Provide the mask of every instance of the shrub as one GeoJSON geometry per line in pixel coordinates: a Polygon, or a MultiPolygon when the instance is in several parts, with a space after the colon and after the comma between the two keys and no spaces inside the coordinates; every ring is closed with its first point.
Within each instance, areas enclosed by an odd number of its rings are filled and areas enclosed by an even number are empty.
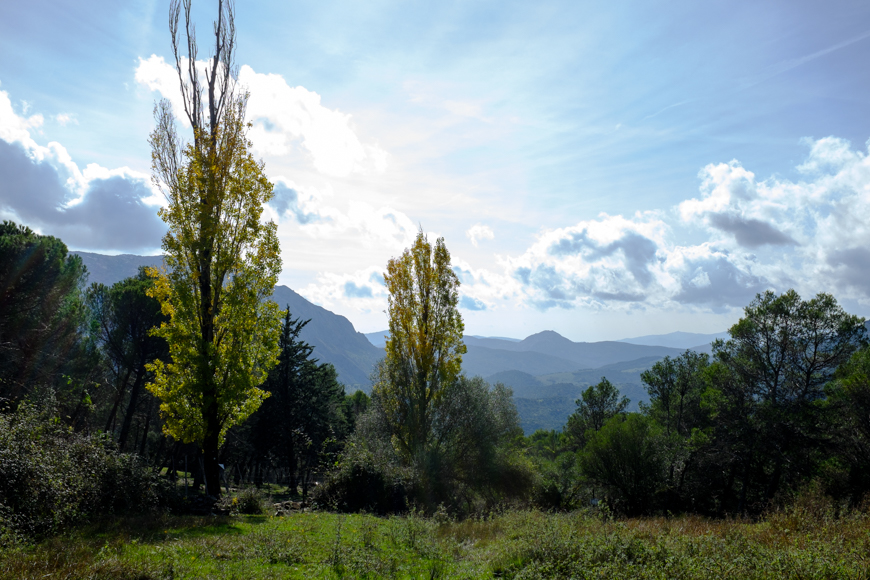
{"type": "Polygon", "coordinates": [[[526,498],[533,483],[532,467],[514,442],[520,430],[510,391],[500,384],[492,388],[480,378],[467,379],[463,376],[442,393],[442,398],[434,413],[433,428],[425,447],[410,457],[395,445],[396,438],[383,410],[385,402],[375,395],[368,410],[359,417],[357,428],[349,440],[338,466],[316,492],[314,498],[319,503],[344,511],[364,510],[382,514],[402,512],[414,505],[430,515],[442,504],[447,512],[458,515],[487,511],[500,504],[526,498]]]}
{"type": "Polygon", "coordinates": [[[87,521],[97,515],[148,511],[160,507],[172,492],[167,484],[159,480],[133,455],[119,453],[110,439],[103,435],[88,435],[74,432],[58,420],[51,411],[40,411],[24,403],[17,411],[0,414],[0,542],[6,543],[40,537],[55,533],[72,524],[87,521]]]}

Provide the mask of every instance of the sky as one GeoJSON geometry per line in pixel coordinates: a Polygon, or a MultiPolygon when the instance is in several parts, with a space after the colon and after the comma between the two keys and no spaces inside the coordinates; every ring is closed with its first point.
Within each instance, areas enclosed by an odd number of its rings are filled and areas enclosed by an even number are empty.
{"type": "MultiPolygon", "coordinates": [[[[830,292],[849,312],[870,317],[870,3],[863,1],[563,1],[267,1],[239,3],[236,10],[238,82],[249,91],[250,141],[276,191],[263,216],[277,222],[284,266],[279,282],[348,319],[363,333],[388,327],[382,273],[423,228],[430,240],[443,236],[460,281],[460,307],[468,334],[519,338],[548,329],[576,341],[594,341],[679,331],[711,333],[727,329],[758,292],[796,289],[804,298],[830,292]]],[[[157,99],[179,103],[165,1],[31,1],[0,3],[0,216],[63,239],[72,250],[157,255],[165,228],[156,214],[164,199],[150,182],[150,134],[157,99]]],[[[201,57],[210,54],[209,33],[218,1],[193,0],[201,57]]]]}

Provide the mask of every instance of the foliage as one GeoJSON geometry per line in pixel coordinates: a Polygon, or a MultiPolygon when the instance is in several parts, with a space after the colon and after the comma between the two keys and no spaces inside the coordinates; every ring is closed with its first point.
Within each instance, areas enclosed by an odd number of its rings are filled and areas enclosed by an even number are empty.
{"type": "Polygon", "coordinates": [[[367,410],[359,418],[341,461],[317,495],[318,501],[344,510],[365,509],[383,513],[405,509],[408,502],[432,513],[440,503],[456,514],[488,509],[506,499],[524,496],[531,484],[530,467],[516,443],[522,433],[510,390],[498,383],[492,388],[479,377],[470,379],[461,374],[461,356],[466,350],[461,341],[463,326],[457,307],[459,281],[450,266],[450,255],[440,237],[433,248],[420,230],[413,246],[399,258],[390,260],[385,278],[389,293],[390,337],[387,342],[386,355],[373,374],[372,398],[367,410]]]}
{"type": "Polygon", "coordinates": [[[704,425],[704,412],[701,407],[701,399],[707,387],[704,373],[709,364],[708,354],[688,350],[681,355],[673,359],[667,356],[640,375],[645,384],[650,398],[650,412],[664,428],[668,436],[672,433],[688,438],[694,428],[704,425]]]}
{"type": "Polygon", "coordinates": [[[345,394],[343,405],[344,414],[348,434],[353,432],[358,418],[368,409],[371,399],[363,390],[357,390],[351,394],[345,394]]]}
{"type": "Polygon", "coordinates": [[[338,382],[336,372],[332,364],[320,364],[311,357],[313,348],[299,338],[299,333],[308,322],[292,318],[288,308],[285,315],[280,341],[279,363],[272,370],[263,388],[270,395],[256,415],[251,418],[251,442],[256,454],[262,458],[270,457],[277,466],[288,469],[290,493],[296,493],[297,483],[302,483],[303,495],[307,494],[310,473],[319,467],[323,453],[330,443],[343,436],[345,431],[344,387],[338,382]]]}
{"type": "Polygon", "coordinates": [[[697,489],[707,489],[706,496],[719,498],[720,510],[743,512],[763,509],[780,493],[795,489],[816,474],[827,458],[825,450],[831,443],[831,417],[827,416],[824,387],[834,376],[835,371],[867,340],[864,320],[846,313],[829,294],[821,294],[805,302],[792,290],[778,296],[771,292],[758,295],[745,310],[745,316],[729,330],[731,341],[714,343],[715,364],[706,372],[712,388],[704,395],[714,422],[706,463],[699,465],[697,489]],[[724,474],[722,481],[710,480],[710,474],[724,474]],[[711,464],[718,466],[715,472],[704,467],[711,464]]]}
{"type": "Polygon", "coordinates": [[[509,390],[499,383],[492,388],[479,377],[469,379],[461,375],[445,393],[432,419],[433,427],[428,448],[418,456],[418,461],[409,464],[393,443],[390,421],[377,394],[373,396],[369,410],[360,417],[355,431],[349,439],[339,466],[315,497],[323,504],[349,511],[361,509],[382,513],[402,512],[412,503],[431,513],[441,504],[452,513],[470,513],[486,510],[508,500],[525,497],[532,483],[531,469],[516,443],[521,433],[509,390]]]}
{"type": "Polygon", "coordinates": [[[627,397],[619,397],[619,391],[607,378],[603,377],[600,382],[589,387],[581,393],[581,398],[576,401],[577,408],[569,418],[565,429],[566,433],[576,448],[581,447],[588,437],[587,431],[599,431],[609,419],[624,412],[630,402],[627,397]]]}
{"type": "Polygon", "coordinates": [[[560,433],[554,430],[545,430],[539,429],[524,440],[526,451],[534,466],[535,482],[532,494],[532,503],[544,509],[568,510],[578,507],[583,494],[582,479],[577,455],[572,449],[574,444],[572,438],[565,433],[560,433]]]}
{"type": "Polygon", "coordinates": [[[450,264],[450,255],[441,237],[432,248],[421,229],[411,248],[405,250],[401,257],[389,260],[384,278],[389,293],[388,306],[390,334],[386,344],[386,357],[378,372],[372,392],[378,399],[399,451],[408,461],[426,452],[430,444],[437,408],[460,374],[461,356],[465,351],[462,337],[464,326],[457,307],[459,281],[450,264]]]}
{"type": "MultiPolygon", "coordinates": [[[[271,294],[282,266],[275,223],[261,221],[263,204],[272,199],[272,186],[263,172],[263,164],[254,160],[246,133],[245,114],[247,94],[235,92],[233,56],[235,38],[232,4],[219,3],[215,34],[215,51],[206,70],[207,101],[203,102],[203,85],[193,64],[185,72],[178,49],[178,23],[180,4],[174,2],[170,11],[170,26],[186,116],[193,130],[193,142],[184,145],[180,141],[170,103],[163,99],[155,109],[157,126],[151,136],[153,179],[168,201],[159,213],[169,228],[163,240],[166,271],[150,270],[156,281],[150,294],[161,302],[163,313],[171,318],[156,333],[168,341],[173,362],[156,361],[148,368],[156,375],[148,387],[160,400],[165,432],[179,440],[199,442],[203,450],[208,491],[212,495],[220,495],[217,453],[228,429],[256,411],[266,394],[258,388],[277,359],[280,316],[278,306],[266,299],[271,294]]],[[[190,27],[190,3],[184,3],[189,62],[196,59],[196,42],[190,27]]]]}
{"type": "Polygon", "coordinates": [[[255,487],[246,487],[233,496],[226,495],[217,502],[216,508],[224,513],[232,515],[261,515],[267,513],[269,507],[268,498],[259,490],[255,487]]]}
{"type": "Polygon", "coordinates": [[[650,402],[647,412],[664,430],[662,442],[667,460],[667,481],[659,491],[664,504],[655,507],[671,510],[692,508],[691,499],[693,490],[687,495],[687,474],[689,485],[693,482],[693,470],[697,469],[705,447],[709,442],[712,425],[709,409],[702,404],[708,385],[707,370],[709,366],[709,355],[688,350],[676,358],[665,357],[642,374],[642,380],[646,384],[650,402]]]}
{"type": "Polygon", "coordinates": [[[585,476],[606,488],[609,495],[608,500],[618,511],[631,515],[645,513],[654,503],[655,494],[665,481],[666,460],[661,429],[651,418],[637,414],[614,416],[598,431],[592,434],[579,458],[581,468],[585,476]]]}
{"type": "Polygon", "coordinates": [[[168,345],[164,339],[154,335],[150,331],[166,321],[158,301],[146,294],[153,285],[153,280],[141,268],[138,275],[121,281],[109,288],[101,284],[94,284],[88,290],[86,298],[94,325],[99,346],[104,355],[110,372],[115,393],[105,424],[105,432],[114,432],[115,419],[122,403],[129,393],[129,400],[118,435],[119,448],[124,449],[130,433],[133,417],[138,408],[144,385],[148,376],[146,364],[157,359],[164,360],[168,358],[168,345]]]}
{"type": "Polygon", "coordinates": [[[86,521],[98,515],[148,511],[158,508],[170,493],[135,456],[117,453],[110,440],[102,436],[77,433],[61,423],[51,408],[41,411],[24,403],[14,412],[0,413],[0,543],[34,538],[57,532],[71,525],[86,521]]]}
{"type": "Polygon", "coordinates": [[[0,226],[0,399],[18,402],[42,386],[61,387],[65,384],[64,374],[81,374],[88,364],[76,366],[82,351],[88,349],[81,332],[84,322],[84,312],[80,295],[80,289],[86,276],[86,269],[78,256],[68,254],[67,247],[57,238],[37,234],[28,228],[5,220],[0,226]]]}
{"type": "Polygon", "coordinates": [[[839,472],[833,474],[838,479],[828,482],[832,492],[847,497],[852,505],[858,505],[870,491],[870,348],[865,347],[853,355],[850,360],[838,369],[836,380],[828,384],[826,388],[828,417],[830,417],[837,451],[837,462],[832,466],[829,461],[828,467],[837,467],[839,472]]]}

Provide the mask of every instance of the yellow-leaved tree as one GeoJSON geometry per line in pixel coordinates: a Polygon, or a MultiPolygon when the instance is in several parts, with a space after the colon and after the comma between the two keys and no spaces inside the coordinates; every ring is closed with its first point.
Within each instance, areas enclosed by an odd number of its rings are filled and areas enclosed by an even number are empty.
{"type": "Polygon", "coordinates": [[[227,430],[253,413],[267,394],[258,388],[277,361],[281,314],[277,305],[269,300],[282,267],[275,223],[261,221],[263,205],[274,195],[263,166],[250,152],[245,115],[248,94],[237,88],[233,54],[235,40],[233,5],[220,0],[214,29],[215,49],[203,71],[196,68],[197,45],[190,19],[190,0],[183,1],[187,56],[180,56],[178,26],[181,6],[177,0],[170,7],[170,29],[186,119],[192,127],[192,141],[184,144],[178,135],[170,101],[163,99],[155,108],[156,127],[151,136],[153,179],[168,201],[159,213],[169,228],[163,240],[165,270],[149,270],[156,282],[148,294],[158,299],[169,320],[153,332],[168,341],[172,362],[155,361],[148,367],[155,377],[147,388],[160,399],[165,433],[185,442],[198,442],[202,447],[207,494],[220,496],[218,452],[227,430]]]}
{"type": "Polygon", "coordinates": [[[461,358],[466,350],[462,340],[464,325],[458,309],[458,288],[460,283],[450,264],[450,256],[442,238],[438,238],[433,249],[421,229],[412,246],[399,257],[389,260],[384,278],[389,294],[388,312],[390,336],[386,344],[386,354],[373,389],[382,404],[386,418],[391,427],[395,446],[408,460],[425,452],[430,442],[436,408],[448,389],[454,385],[461,372],[461,358]]]}

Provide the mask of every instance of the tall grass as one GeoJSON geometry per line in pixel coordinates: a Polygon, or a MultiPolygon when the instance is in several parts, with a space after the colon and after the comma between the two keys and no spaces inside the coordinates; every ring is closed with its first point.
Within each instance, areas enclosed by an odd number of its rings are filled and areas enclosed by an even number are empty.
{"type": "Polygon", "coordinates": [[[771,513],[761,521],[709,520],[698,517],[654,518],[613,521],[593,513],[549,514],[536,511],[511,511],[489,517],[454,522],[417,515],[382,518],[365,514],[298,513],[280,519],[263,516],[205,518],[157,516],[106,521],[33,546],[0,552],[0,578],[135,578],[139,580],[173,578],[626,578],[870,578],[870,517],[860,512],[835,518],[835,512],[812,502],[771,513]]]}

